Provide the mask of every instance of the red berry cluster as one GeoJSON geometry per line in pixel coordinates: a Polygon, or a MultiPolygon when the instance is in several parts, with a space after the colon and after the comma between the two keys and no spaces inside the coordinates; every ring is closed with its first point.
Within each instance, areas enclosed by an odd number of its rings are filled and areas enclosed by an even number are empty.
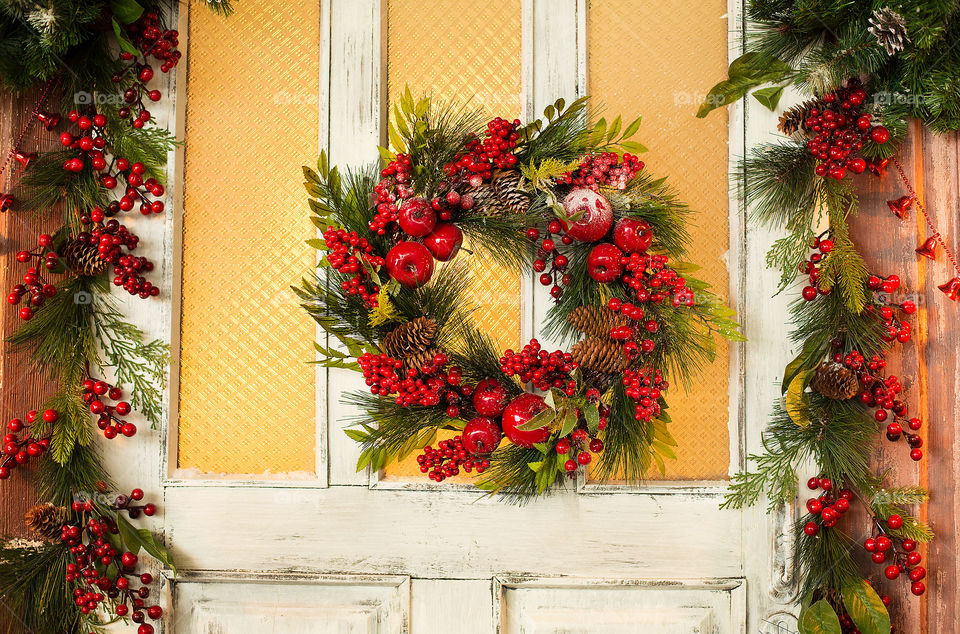
{"type": "MultiPolygon", "coordinates": [[[[476,202],[473,196],[469,194],[461,194],[454,190],[450,190],[443,196],[434,197],[431,202],[431,207],[436,213],[437,220],[444,222],[449,221],[453,218],[453,213],[456,209],[467,211],[473,208],[476,202]]],[[[475,176],[470,179],[471,184],[475,181],[477,186],[483,181],[479,176],[475,176]]]]}
{"type": "Polygon", "coordinates": [[[604,443],[598,438],[591,438],[589,432],[583,428],[574,429],[569,436],[558,439],[555,448],[558,455],[573,455],[564,464],[565,471],[571,475],[582,465],[586,466],[592,462],[592,454],[599,454],[603,451],[604,443]]]}
{"type": "Polygon", "coordinates": [[[800,273],[805,274],[809,276],[809,284],[802,289],[802,297],[807,301],[813,301],[819,295],[824,295],[829,294],[831,289],[819,286],[819,278],[821,270],[817,265],[821,263],[824,257],[833,250],[834,245],[833,241],[825,237],[829,232],[825,232],[819,236],[815,237],[809,246],[813,251],[809,258],[799,265],[800,273]]]}
{"type": "Polygon", "coordinates": [[[585,187],[597,191],[600,185],[623,190],[632,178],[645,167],[644,162],[634,155],[624,154],[621,159],[614,151],[583,156],[580,160],[580,166],[562,181],[566,184],[571,184],[576,187],[585,187]]]}
{"type": "Polygon", "coordinates": [[[833,528],[839,520],[850,508],[850,503],[853,498],[853,493],[848,489],[840,489],[835,497],[832,493],[834,484],[828,477],[813,477],[808,480],[808,488],[815,491],[819,489],[824,492],[817,497],[806,500],[806,510],[815,518],[804,524],[804,531],[809,537],[817,534],[821,528],[833,528]]]}
{"type": "Polygon", "coordinates": [[[541,240],[539,230],[535,228],[528,228],[526,232],[527,238],[532,242],[540,241],[537,251],[537,256],[533,263],[534,272],[540,273],[539,282],[545,286],[552,286],[550,293],[554,299],[559,300],[563,294],[562,286],[568,286],[572,281],[572,276],[566,272],[569,261],[567,256],[559,252],[556,241],[552,236],[562,234],[561,241],[565,246],[573,243],[573,238],[565,233],[562,225],[559,220],[554,219],[548,224],[546,237],[541,240]],[[548,257],[550,261],[548,269],[548,257]]]}
{"type": "Polygon", "coordinates": [[[889,531],[898,531],[903,525],[903,518],[897,514],[891,514],[884,520],[874,519],[876,533],[864,541],[864,549],[871,554],[871,560],[879,565],[887,564],[884,570],[884,574],[887,579],[894,580],[905,574],[911,583],[911,593],[917,596],[922,595],[926,590],[925,585],[922,581],[926,575],[925,567],[919,565],[922,560],[921,554],[916,551],[917,542],[908,538],[901,540],[882,528],[884,523],[889,531]],[[899,540],[900,548],[896,547],[899,540]]]}
{"type": "Polygon", "coordinates": [[[483,473],[489,466],[489,460],[471,455],[464,447],[461,436],[457,435],[452,439],[440,441],[436,450],[429,446],[423,447],[423,453],[417,456],[417,460],[421,473],[427,473],[429,478],[438,483],[449,477],[459,475],[461,466],[466,473],[470,473],[475,469],[478,474],[483,473]]]}
{"type": "MultiPolygon", "coordinates": [[[[30,296],[27,304],[19,309],[18,316],[23,320],[29,320],[33,318],[36,309],[43,305],[47,298],[55,296],[57,292],[56,286],[45,281],[37,266],[30,266],[25,272],[22,283],[15,285],[8,295],[8,303],[17,306],[26,295],[30,296]]],[[[56,253],[48,250],[52,244],[52,239],[50,235],[44,234],[39,237],[39,248],[34,251],[19,251],[16,256],[18,263],[30,263],[34,259],[43,260],[43,267],[50,271],[55,270],[59,264],[59,259],[56,253]]]]}
{"type": "MultiPolygon", "coordinates": [[[[905,427],[916,433],[922,426],[921,419],[914,417],[908,419],[908,405],[899,398],[904,388],[896,375],[886,375],[885,370],[887,363],[882,354],[873,355],[868,362],[863,355],[854,349],[845,353],[838,351],[834,353],[833,360],[837,363],[842,363],[856,373],[861,386],[859,398],[863,406],[876,409],[873,416],[878,423],[884,423],[893,418],[886,426],[886,436],[889,441],[896,442],[902,438],[910,448],[910,457],[915,461],[921,460],[923,456],[922,446],[923,442],[919,434],[905,431],[905,427]]],[[[836,349],[842,347],[842,339],[838,337],[831,342],[836,349]]]]}
{"type": "Polygon", "coordinates": [[[404,154],[398,154],[388,165],[381,170],[381,180],[374,188],[377,203],[375,215],[369,223],[369,229],[379,235],[385,235],[390,227],[398,221],[398,213],[400,202],[414,195],[414,190],[410,187],[411,179],[412,163],[410,157],[404,154]]]}
{"type": "Polygon", "coordinates": [[[151,11],[145,13],[135,22],[125,27],[134,45],[142,54],[142,60],[129,52],[121,52],[121,60],[131,63],[111,77],[114,83],[129,81],[130,85],[124,90],[123,97],[125,105],[118,110],[119,118],[126,119],[134,115],[131,125],[136,128],[142,128],[151,118],[151,114],[145,105],[144,96],[153,103],[161,100],[161,92],[156,89],[148,89],[147,85],[155,76],[154,68],[149,63],[149,56],[161,62],[160,69],[162,73],[167,73],[177,65],[182,55],[177,49],[179,36],[178,31],[161,28],[158,13],[151,11]]]}
{"type": "MultiPolygon", "coordinates": [[[[647,338],[640,339],[639,346],[636,340],[638,333],[638,328],[631,326],[623,326],[611,329],[610,336],[613,340],[625,341],[624,350],[629,360],[634,360],[641,352],[650,354],[657,346],[653,339],[647,338]]],[[[639,322],[644,320],[645,313],[642,308],[619,298],[614,297],[609,300],[607,305],[610,310],[616,313],[620,313],[632,320],[639,322]]],[[[643,322],[642,327],[645,331],[651,334],[659,331],[659,323],[651,319],[643,322]]]]}
{"type": "Polygon", "coordinates": [[[385,354],[376,355],[366,352],[358,361],[367,386],[369,386],[372,394],[383,396],[397,394],[395,401],[398,405],[407,407],[415,405],[424,406],[438,406],[442,401],[446,403],[447,415],[451,417],[459,417],[462,398],[471,395],[471,388],[461,385],[461,368],[454,366],[444,370],[449,360],[446,354],[439,353],[431,360],[418,369],[412,368],[407,371],[405,376],[401,376],[403,363],[385,354]]]}
{"type": "Polygon", "coordinates": [[[126,437],[135,436],[137,429],[135,425],[118,417],[125,416],[131,412],[131,407],[128,402],[120,400],[123,396],[122,390],[118,387],[111,386],[104,381],[88,377],[83,383],[83,399],[88,405],[91,413],[98,416],[97,425],[107,439],[112,439],[121,434],[126,437]],[[116,402],[114,405],[107,405],[104,401],[108,399],[116,402]]]}
{"type": "Polygon", "coordinates": [[[8,479],[15,468],[29,463],[30,458],[40,458],[49,448],[52,435],[51,425],[58,419],[59,415],[55,409],[47,409],[41,414],[34,410],[28,412],[25,423],[19,418],[11,419],[8,424],[9,433],[4,436],[3,458],[0,462],[0,480],[8,479]],[[30,429],[41,417],[43,421],[42,429],[51,431],[41,438],[37,438],[32,434],[28,433],[21,439],[19,434],[30,429]]]}
{"type": "Polygon", "coordinates": [[[78,233],[75,239],[79,242],[98,246],[99,257],[113,265],[114,285],[124,288],[128,293],[145,299],[149,297],[159,295],[159,288],[153,285],[141,274],[152,271],[155,265],[146,258],[134,256],[128,252],[138,247],[139,238],[115,219],[110,219],[104,225],[95,227],[92,231],[78,233]]]}
{"type": "Polygon", "coordinates": [[[873,125],[871,113],[863,113],[861,107],[867,96],[859,81],[851,80],[846,86],[821,96],[823,109],[813,108],[805,122],[805,127],[816,133],[807,143],[807,150],[820,161],[815,169],[818,176],[843,179],[847,169],[856,174],[864,173],[868,162],[858,154],[867,138],[878,144],[885,144],[889,139],[889,131],[881,125],[873,125]]]}
{"type": "Polygon", "coordinates": [[[623,282],[635,291],[636,300],[641,303],[651,302],[659,303],[670,297],[673,307],[686,306],[692,306],[694,302],[693,290],[686,286],[686,280],[675,271],[667,266],[669,258],[663,255],[633,253],[624,257],[623,261],[626,272],[623,277],[623,282]]]}
{"type": "Polygon", "coordinates": [[[660,415],[661,409],[658,400],[663,392],[669,388],[669,383],[665,381],[660,371],[649,368],[624,370],[622,381],[627,396],[637,402],[634,416],[637,421],[647,422],[660,415]]]}
{"type": "Polygon", "coordinates": [[[484,138],[476,138],[469,140],[466,144],[466,152],[460,155],[453,161],[445,166],[445,170],[449,177],[465,172],[478,175],[485,180],[491,179],[494,168],[505,169],[513,167],[516,163],[516,157],[512,152],[518,146],[519,136],[517,130],[520,125],[519,119],[509,121],[498,117],[488,122],[484,138]]]}
{"type": "Polygon", "coordinates": [[[386,396],[398,391],[400,382],[399,373],[403,366],[402,361],[393,358],[386,354],[375,355],[367,352],[357,359],[359,365],[366,384],[374,395],[386,396]]]}
{"type": "MultiPolygon", "coordinates": [[[[65,524],[61,530],[61,539],[68,545],[74,561],[66,566],[65,583],[74,585],[73,596],[80,612],[85,615],[97,610],[104,602],[108,603],[118,617],[128,617],[139,625],[138,634],[153,634],[154,627],[144,622],[146,617],[158,621],[164,613],[159,605],[145,605],[151,594],[150,584],[154,581],[151,574],[134,572],[139,560],[135,553],[127,551],[120,552],[113,545],[117,540],[110,536],[120,534],[116,521],[97,507],[91,500],[73,502],[71,509],[78,521],[65,524]]],[[[152,504],[136,505],[131,502],[142,500],[144,494],[141,489],[134,489],[129,496],[119,495],[106,513],[126,512],[130,518],[154,514],[157,508],[152,504]]]]}
{"type": "Polygon", "coordinates": [[[373,283],[362,261],[366,261],[374,270],[384,264],[384,258],[373,253],[373,248],[366,239],[358,236],[357,232],[328,226],[323,235],[325,245],[328,250],[327,259],[333,269],[345,275],[353,275],[354,277],[341,283],[343,290],[349,295],[358,295],[367,307],[372,308],[376,306],[379,287],[373,283]]]}
{"type": "Polygon", "coordinates": [[[571,378],[571,374],[578,366],[569,352],[559,351],[549,352],[542,350],[538,339],[531,339],[518,355],[512,350],[506,350],[504,356],[500,358],[501,371],[508,376],[518,376],[523,383],[531,382],[539,390],[546,391],[552,388],[562,389],[568,396],[573,396],[576,392],[576,381],[571,378]]]}

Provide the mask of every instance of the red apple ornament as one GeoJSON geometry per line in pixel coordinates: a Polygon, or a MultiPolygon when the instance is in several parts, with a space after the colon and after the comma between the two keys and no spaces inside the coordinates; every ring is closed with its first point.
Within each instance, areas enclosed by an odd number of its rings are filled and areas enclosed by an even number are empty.
{"type": "Polygon", "coordinates": [[[494,419],[486,417],[476,417],[469,421],[464,427],[461,438],[464,449],[472,455],[484,455],[492,453],[500,443],[502,436],[501,428],[494,419]]]}
{"type": "Polygon", "coordinates": [[[423,198],[412,198],[402,205],[398,213],[398,222],[402,230],[410,236],[421,237],[428,235],[435,227],[437,223],[436,213],[429,202],[423,198]]]}
{"type": "Polygon", "coordinates": [[[423,243],[431,253],[435,259],[442,262],[446,262],[454,258],[461,246],[463,241],[463,234],[456,225],[449,223],[440,223],[425,237],[423,243]]]}
{"type": "Polygon", "coordinates": [[[613,231],[613,240],[615,245],[623,251],[627,253],[643,253],[649,248],[652,242],[652,232],[648,224],[644,221],[630,218],[622,218],[616,224],[613,231]]]}
{"type": "Polygon", "coordinates": [[[621,260],[623,254],[617,246],[607,243],[602,243],[595,246],[591,251],[588,257],[588,273],[595,280],[602,283],[609,283],[619,279],[623,271],[623,266],[621,260]]]}
{"type": "Polygon", "coordinates": [[[509,394],[502,384],[491,378],[487,378],[480,381],[476,386],[472,396],[472,400],[474,408],[480,416],[491,417],[496,417],[501,415],[509,401],[509,394]]]}
{"type": "Polygon", "coordinates": [[[517,427],[529,421],[538,413],[548,407],[543,398],[537,395],[525,393],[512,400],[506,407],[503,413],[502,422],[503,432],[511,442],[521,447],[530,448],[537,443],[544,442],[550,435],[549,425],[535,430],[520,431],[517,427]]]}
{"type": "Polygon", "coordinates": [[[575,188],[565,198],[563,202],[564,211],[568,219],[579,215],[578,219],[572,222],[561,220],[562,226],[572,238],[586,242],[594,242],[600,240],[608,231],[612,224],[612,207],[605,197],[587,188],[575,188]]]}
{"type": "Polygon", "coordinates": [[[403,286],[414,288],[424,285],[429,281],[433,271],[433,257],[428,249],[420,243],[405,241],[397,244],[388,252],[385,264],[389,275],[403,286]]]}

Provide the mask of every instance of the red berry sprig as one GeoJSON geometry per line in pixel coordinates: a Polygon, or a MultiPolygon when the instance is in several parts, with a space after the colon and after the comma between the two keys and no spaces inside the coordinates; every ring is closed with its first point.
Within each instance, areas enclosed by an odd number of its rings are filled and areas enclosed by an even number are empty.
{"type": "Polygon", "coordinates": [[[74,600],[80,612],[85,615],[97,610],[105,602],[118,617],[129,617],[138,627],[138,634],[154,634],[153,626],[144,622],[147,617],[158,621],[164,612],[159,605],[147,605],[146,601],[151,595],[152,574],[135,572],[139,559],[136,554],[128,551],[120,552],[112,545],[116,540],[109,536],[119,534],[117,523],[108,513],[126,512],[132,520],[141,515],[155,515],[156,507],[152,504],[133,504],[143,499],[144,494],[141,489],[134,489],[129,496],[119,495],[104,512],[91,501],[73,501],[71,509],[77,521],[64,524],[61,530],[61,539],[69,548],[74,561],[66,566],[65,582],[73,588],[74,600]]]}
{"type": "MultiPolygon", "coordinates": [[[[33,318],[37,309],[44,304],[47,299],[56,295],[57,289],[55,285],[46,282],[38,266],[29,266],[25,272],[22,283],[14,286],[7,298],[9,304],[17,306],[26,295],[30,296],[26,304],[19,309],[18,314],[20,319],[27,321],[33,318]]],[[[59,259],[56,253],[50,250],[52,243],[52,237],[46,233],[39,237],[39,248],[33,251],[24,250],[17,253],[16,258],[18,262],[26,264],[32,263],[34,259],[43,261],[43,266],[49,271],[53,271],[59,266],[59,259]]]]}
{"type": "Polygon", "coordinates": [[[143,299],[158,296],[160,289],[147,280],[142,274],[150,272],[154,269],[154,264],[146,258],[132,255],[130,251],[136,249],[140,239],[115,219],[111,219],[87,232],[81,232],[74,238],[78,242],[97,246],[100,258],[113,265],[113,285],[121,287],[132,295],[137,295],[143,299]]]}
{"type": "MultiPolygon", "coordinates": [[[[563,294],[563,287],[569,285],[572,281],[571,275],[566,272],[569,261],[567,256],[559,252],[556,242],[551,235],[563,234],[561,238],[562,243],[566,245],[572,244],[573,240],[570,236],[566,235],[559,220],[552,220],[547,227],[548,235],[541,240],[537,252],[537,256],[532,265],[534,271],[540,273],[539,280],[542,285],[552,287],[550,293],[555,300],[559,300],[563,294]],[[550,262],[548,271],[548,257],[550,262]]],[[[526,234],[528,239],[534,242],[540,240],[540,231],[535,228],[528,228],[526,234]]]]}
{"type": "Polygon", "coordinates": [[[113,83],[130,82],[123,94],[125,105],[117,110],[121,119],[127,119],[134,115],[130,124],[135,128],[142,128],[152,117],[145,104],[144,97],[151,102],[158,102],[162,96],[158,89],[150,89],[146,86],[155,76],[154,68],[149,62],[150,57],[161,62],[160,69],[161,73],[168,73],[177,65],[183,54],[177,50],[179,33],[175,30],[164,29],[161,23],[159,14],[154,11],[144,12],[139,19],[125,28],[133,44],[141,52],[141,58],[128,51],[121,52],[121,60],[131,63],[112,76],[113,83]]]}
{"type": "Polygon", "coordinates": [[[413,196],[414,192],[410,185],[411,181],[412,163],[409,155],[399,154],[381,170],[381,181],[373,188],[376,199],[376,212],[373,218],[369,223],[369,229],[379,235],[386,235],[388,231],[396,228],[400,203],[404,200],[413,196]]]}
{"type": "Polygon", "coordinates": [[[858,80],[850,80],[845,87],[822,95],[823,108],[812,108],[803,125],[816,134],[807,141],[807,149],[819,162],[815,169],[817,176],[843,179],[848,169],[855,174],[863,173],[867,168],[867,161],[858,154],[868,138],[878,144],[885,144],[889,139],[889,131],[881,125],[874,125],[871,114],[862,112],[862,105],[868,96],[858,80]]]}
{"type": "Polygon", "coordinates": [[[514,166],[517,160],[512,151],[518,146],[519,136],[517,130],[521,124],[518,118],[510,121],[498,117],[488,122],[484,138],[474,138],[468,141],[465,146],[466,151],[444,167],[448,177],[464,173],[475,174],[486,180],[492,179],[493,169],[508,169],[514,166]]]}
{"type": "Polygon", "coordinates": [[[661,408],[658,400],[663,392],[669,388],[669,383],[665,381],[659,369],[641,368],[639,369],[628,369],[623,372],[622,382],[627,396],[637,402],[634,416],[637,421],[648,422],[661,414],[661,408]]]}
{"type": "Polygon", "coordinates": [[[49,448],[52,436],[52,424],[58,420],[59,414],[55,409],[47,409],[42,414],[35,410],[31,410],[26,417],[26,423],[18,418],[11,419],[8,424],[8,431],[3,440],[3,455],[0,461],[0,480],[4,480],[10,477],[14,469],[29,463],[31,458],[40,458],[49,448]],[[42,418],[43,438],[38,438],[29,431],[42,418]],[[20,437],[21,432],[27,432],[24,436],[20,437]]]}
{"type": "Polygon", "coordinates": [[[440,441],[436,450],[429,446],[423,447],[423,453],[417,456],[417,460],[421,473],[426,473],[430,479],[438,483],[449,477],[459,475],[461,466],[466,473],[471,473],[474,469],[478,475],[482,473],[489,467],[489,460],[483,457],[472,455],[466,450],[462,442],[462,438],[458,435],[452,439],[440,441]]]}
{"type": "Polygon", "coordinates": [[[120,418],[131,412],[131,405],[126,401],[122,401],[123,393],[121,389],[110,385],[104,381],[88,377],[83,383],[83,399],[88,405],[91,413],[98,416],[97,425],[103,432],[105,438],[110,439],[116,438],[120,434],[126,437],[132,437],[137,433],[136,425],[120,418]],[[104,401],[108,399],[116,402],[112,405],[108,405],[104,401]]]}
{"type": "Polygon", "coordinates": [[[580,164],[578,168],[567,176],[562,182],[578,187],[587,187],[597,192],[601,185],[621,190],[645,167],[644,162],[634,155],[630,154],[625,154],[621,157],[612,152],[587,155],[580,158],[580,164]]]}
{"type": "Polygon", "coordinates": [[[823,476],[811,478],[807,483],[808,488],[815,491],[819,489],[824,492],[817,497],[806,500],[806,509],[813,518],[804,525],[804,533],[809,536],[815,536],[823,528],[833,528],[844,514],[850,509],[850,503],[853,499],[853,493],[848,489],[840,489],[835,497],[832,493],[834,487],[831,480],[823,476]]]}
{"type": "Polygon", "coordinates": [[[601,439],[595,437],[591,438],[587,429],[581,427],[573,430],[570,435],[558,439],[554,448],[557,453],[562,456],[571,455],[564,463],[564,469],[567,474],[572,477],[580,466],[587,466],[592,462],[593,454],[599,454],[604,450],[604,445],[601,439]]]}
{"type": "Polygon", "coordinates": [[[686,280],[675,271],[667,266],[669,258],[663,255],[633,253],[623,259],[625,271],[622,279],[634,292],[636,301],[640,303],[660,303],[670,297],[673,307],[692,306],[695,300],[692,289],[686,286],[686,280]]]}
{"type": "Polygon", "coordinates": [[[542,350],[538,339],[532,339],[518,354],[511,350],[506,350],[504,356],[500,358],[501,370],[506,376],[517,376],[523,383],[531,383],[539,390],[546,391],[552,388],[558,388],[568,396],[573,396],[576,392],[576,382],[571,378],[571,374],[578,366],[569,352],[559,351],[549,352],[542,350]]]}
{"type": "MultiPolygon", "coordinates": [[[[870,553],[873,562],[879,565],[884,565],[884,576],[890,580],[896,580],[904,573],[911,584],[910,591],[916,596],[923,595],[926,589],[922,581],[926,576],[926,569],[921,565],[922,555],[916,551],[917,542],[908,538],[900,539],[888,531],[898,531],[903,525],[903,518],[897,514],[892,514],[882,520],[874,517],[874,533],[864,541],[864,550],[870,553]]],[[[883,602],[888,605],[889,598],[883,602]]]]}
{"type": "Polygon", "coordinates": [[[358,236],[357,232],[339,229],[329,226],[323,233],[325,245],[328,250],[327,259],[333,269],[345,275],[353,275],[352,279],[344,280],[341,284],[343,291],[350,295],[358,295],[369,309],[377,306],[379,287],[372,280],[363,262],[375,270],[385,263],[384,258],[373,253],[373,248],[366,239],[358,236]]]}

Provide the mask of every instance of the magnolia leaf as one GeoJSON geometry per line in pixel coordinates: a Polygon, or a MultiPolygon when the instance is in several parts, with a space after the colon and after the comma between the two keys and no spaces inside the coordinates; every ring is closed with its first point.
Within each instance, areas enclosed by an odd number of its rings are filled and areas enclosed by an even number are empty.
{"type": "Polygon", "coordinates": [[[762,88],[757,90],[752,93],[754,97],[759,102],[770,110],[775,111],[782,96],[784,89],[782,86],[772,86],[770,87],[762,88]]]}
{"type": "Polygon", "coordinates": [[[547,408],[539,412],[528,421],[517,426],[518,431],[534,431],[548,426],[553,422],[557,415],[557,413],[551,409],[547,408]]]}
{"type": "Polygon", "coordinates": [[[808,413],[808,398],[805,392],[807,373],[798,373],[790,383],[785,398],[785,410],[796,425],[803,428],[808,426],[811,422],[808,413]]]}
{"type": "Polygon", "coordinates": [[[145,529],[137,529],[122,515],[118,512],[116,516],[118,528],[125,548],[136,555],[141,549],[172,570],[176,575],[176,568],[170,555],[165,546],[157,540],[151,532],[145,529]]]}
{"type": "Polygon", "coordinates": [[[600,418],[599,414],[598,407],[595,403],[587,403],[583,409],[583,413],[590,435],[595,436],[599,430],[599,422],[600,418]]]}
{"type": "Polygon", "coordinates": [[[728,78],[715,85],[706,96],[697,113],[698,118],[704,117],[714,109],[736,102],[752,89],[767,83],[784,81],[789,78],[793,71],[791,67],[780,60],[776,58],[756,52],[748,52],[730,64],[728,71],[728,78]]]}
{"type": "Polygon", "coordinates": [[[564,437],[570,434],[576,426],[578,419],[577,413],[575,407],[569,407],[566,411],[563,420],[562,426],[559,435],[560,437],[564,437]]]}
{"type": "Polygon", "coordinates": [[[800,634],[841,634],[842,630],[836,613],[827,601],[821,599],[809,607],[804,607],[801,611],[798,621],[798,629],[800,634]]]}
{"type": "Polygon", "coordinates": [[[858,629],[864,634],[889,634],[891,626],[889,614],[881,599],[873,588],[866,581],[858,580],[841,587],[841,595],[848,614],[858,629]]]}
{"type": "Polygon", "coordinates": [[[134,0],[111,0],[110,5],[111,14],[122,24],[130,24],[136,21],[143,14],[144,8],[134,0]]]}
{"type": "Polygon", "coordinates": [[[819,346],[816,338],[809,338],[806,341],[799,355],[786,366],[783,379],[781,393],[786,393],[789,386],[797,374],[813,368],[817,363],[821,356],[818,352],[819,346]]]}
{"type": "Polygon", "coordinates": [[[119,45],[122,50],[135,56],[139,54],[136,48],[128,38],[115,18],[111,20],[115,36],[119,45]]]}

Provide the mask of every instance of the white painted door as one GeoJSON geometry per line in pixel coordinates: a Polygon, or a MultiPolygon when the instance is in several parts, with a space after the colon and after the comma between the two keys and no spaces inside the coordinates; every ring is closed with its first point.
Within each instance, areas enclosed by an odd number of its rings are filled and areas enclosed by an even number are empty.
{"type": "MultiPolygon", "coordinates": [[[[147,479],[162,501],[162,528],[180,569],[165,577],[170,601],[165,628],[177,634],[412,632],[510,633],[531,632],[779,632],[791,590],[790,572],[785,565],[792,508],[767,517],[763,510],[720,511],[727,481],[660,482],[631,487],[587,484],[518,507],[464,487],[385,481],[379,473],[355,472],[357,448],[340,430],[348,413],[337,397],[361,385],[355,376],[340,370],[320,371],[316,434],[317,476],[310,479],[209,478],[176,471],[177,380],[174,362],[168,421],[160,445],[143,446],[131,478],[147,479]]],[[[320,142],[334,163],[349,165],[372,160],[383,135],[382,0],[322,0],[320,142]]],[[[730,473],[741,469],[745,452],[755,449],[775,392],[776,375],[788,357],[783,335],[784,304],[770,301],[777,279],[763,269],[763,255],[772,236],[744,227],[742,209],[734,196],[730,205],[731,297],[741,313],[749,343],[735,350],[730,365],[730,473]]],[[[570,100],[584,92],[587,69],[585,0],[523,0],[523,105],[530,116],[561,95],[570,100]]],[[[169,294],[162,324],[148,326],[178,347],[179,220],[173,217],[168,226],[144,237],[144,243],[167,245],[160,257],[169,294]]],[[[545,309],[544,298],[531,290],[525,294],[525,336],[535,335],[545,309]]],[[[743,110],[733,110],[730,128],[731,166],[746,144],[743,110]]],[[[182,131],[183,93],[170,84],[179,101],[165,116],[182,131]]],[[[170,167],[175,190],[179,190],[183,156],[178,153],[170,167]]],[[[739,26],[740,5],[732,0],[729,24],[739,26]]],[[[731,32],[732,54],[736,56],[740,34],[738,27],[731,32]]],[[[114,472],[130,468],[129,455],[115,462],[114,472]]],[[[183,15],[180,33],[189,32],[183,15]]]]}

